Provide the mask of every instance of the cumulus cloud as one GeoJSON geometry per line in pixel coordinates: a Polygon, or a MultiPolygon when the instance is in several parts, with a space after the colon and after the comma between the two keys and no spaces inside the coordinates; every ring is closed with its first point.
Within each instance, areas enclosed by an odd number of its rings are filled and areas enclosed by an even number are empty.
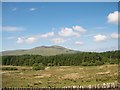
{"type": "Polygon", "coordinates": [[[77,25],[72,27],[73,29],[73,30],[81,32],[87,32],[85,31],[87,30],[82,27],[77,25]]]}
{"type": "Polygon", "coordinates": [[[20,37],[19,37],[16,42],[19,44],[23,43],[24,41],[24,39],[20,37]]]}
{"type": "Polygon", "coordinates": [[[66,42],[68,40],[66,40],[62,38],[55,38],[51,40],[53,41],[52,42],[56,44],[58,44],[66,42]]]}
{"type": "Polygon", "coordinates": [[[99,34],[94,36],[94,41],[97,42],[105,41],[107,38],[107,36],[99,34]]]}
{"type": "Polygon", "coordinates": [[[79,36],[80,34],[76,32],[73,31],[72,28],[62,28],[60,32],[59,33],[60,36],[79,36]]]}
{"type": "Polygon", "coordinates": [[[23,38],[24,37],[19,37],[16,42],[19,44],[25,43],[30,44],[31,44],[37,41],[37,38],[33,37],[23,38]]]}
{"type": "Polygon", "coordinates": [[[33,43],[37,41],[37,38],[33,37],[29,37],[24,41],[29,44],[33,43]]]}
{"type": "Polygon", "coordinates": [[[112,33],[111,36],[111,38],[116,38],[114,39],[120,38],[120,34],[116,33],[112,33]]]}
{"type": "Polygon", "coordinates": [[[85,43],[78,41],[76,41],[75,44],[78,45],[83,45],[85,43]]]}
{"type": "Polygon", "coordinates": [[[22,27],[10,26],[3,26],[2,28],[2,32],[3,31],[11,32],[22,31],[26,29],[22,27]]]}
{"type": "Polygon", "coordinates": [[[111,13],[107,16],[108,22],[109,23],[118,24],[118,23],[119,20],[118,19],[118,15],[120,15],[120,12],[116,11],[115,11],[111,13]]]}
{"type": "Polygon", "coordinates": [[[54,36],[54,32],[49,32],[45,34],[42,34],[41,36],[42,38],[46,38],[54,36]]]}
{"type": "Polygon", "coordinates": [[[35,35],[27,37],[21,37],[17,38],[16,44],[17,43],[19,44],[24,43],[30,44],[34,43],[41,38],[45,38],[52,37],[54,34],[54,32],[48,32],[48,33],[40,35],[35,35]]]}
{"type": "Polygon", "coordinates": [[[28,10],[33,11],[37,10],[35,9],[37,8],[31,8],[28,10]]]}
{"type": "Polygon", "coordinates": [[[75,26],[71,27],[73,28],[68,28],[66,27],[61,29],[61,30],[58,34],[61,36],[67,37],[72,36],[78,36],[76,37],[80,36],[81,32],[82,33],[87,31],[82,27],[77,25],[75,26]]]}
{"type": "Polygon", "coordinates": [[[60,36],[79,36],[79,34],[78,33],[73,31],[72,28],[62,28],[60,32],[59,33],[60,36]]]}

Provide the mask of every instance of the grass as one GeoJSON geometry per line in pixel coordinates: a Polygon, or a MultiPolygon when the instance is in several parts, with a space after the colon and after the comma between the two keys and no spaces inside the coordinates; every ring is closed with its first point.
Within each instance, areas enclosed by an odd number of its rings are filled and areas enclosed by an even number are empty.
{"type": "Polygon", "coordinates": [[[57,87],[74,86],[80,86],[78,85],[85,86],[99,84],[105,83],[116,82],[117,82],[117,75],[118,69],[117,65],[104,65],[100,66],[62,66],[46,67],[46,69],[44,70],[37,70],[39,71],[32,70],[32,67],[14,66],[1,66],[4,67],[15,67],[19,70],[13,71],[9,71],[5,70],[2,71],[2,75],[3,81],[2,80],[3,87],[57,87]]]}

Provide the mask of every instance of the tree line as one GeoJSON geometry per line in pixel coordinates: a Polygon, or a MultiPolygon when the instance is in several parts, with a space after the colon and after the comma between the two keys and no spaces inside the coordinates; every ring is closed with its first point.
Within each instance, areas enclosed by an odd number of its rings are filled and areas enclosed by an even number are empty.
{"type": "Polygon", "coordinates": [[[23,66],[32,66],[36,64],[36,63],[40,63],[44,65],[45,66],[73,66],[71,65],[76,66],[80,66],[78,65],[85,66],[94,66],[106,64],[118,64],[118,60],[120,59],[120,54],[119,56],[120,50],[116,50],[118,51],[111,51],[99,53],[95,52],[82,52],[71,54],[65,54],[50,56],[33,55],[17,55],[2,56],[2,65],[8,65],[23,66]]]}

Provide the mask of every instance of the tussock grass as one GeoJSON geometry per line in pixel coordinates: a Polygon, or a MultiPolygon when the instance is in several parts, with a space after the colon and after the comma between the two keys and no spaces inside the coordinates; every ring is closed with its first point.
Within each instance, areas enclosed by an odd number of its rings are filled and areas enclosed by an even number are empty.
{"type": "MultiPolygon", "coordinates": [[[[19,70],[11,71],[12,72],[5,70],[2,71],[3,81],[2,80],[3,87],[57,87],[74,86],[80,86],[78,85],[85,86],[99,84],[106,83],[117,82],[117,79],[118,65],[104,65],[100,66],[60,66],[46,67],[46,69],[44,70],[37,70],[39,71],[32,70],[32,67],[16,66],[15,67],[19,70]]],[[[10,66],[2,66],[5,67],[10,67],[10,66]]]]}

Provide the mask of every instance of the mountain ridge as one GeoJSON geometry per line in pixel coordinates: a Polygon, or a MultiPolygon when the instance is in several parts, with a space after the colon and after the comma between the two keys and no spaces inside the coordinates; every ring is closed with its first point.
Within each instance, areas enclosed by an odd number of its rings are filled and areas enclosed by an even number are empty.
{"type": "Polygon", "coordinates": [[[24,54],[33,55],[37,55],[48,56],[53,55],[66,54],[75,53],[80,52],[80,51],[69,49],[62,46],[59,46],[56,45],[52,46],[40,46],[29,49],[25,49],[15,50],[9,50],[1,52],[2,56],[9,55],[26,55],[24,54]]]}

